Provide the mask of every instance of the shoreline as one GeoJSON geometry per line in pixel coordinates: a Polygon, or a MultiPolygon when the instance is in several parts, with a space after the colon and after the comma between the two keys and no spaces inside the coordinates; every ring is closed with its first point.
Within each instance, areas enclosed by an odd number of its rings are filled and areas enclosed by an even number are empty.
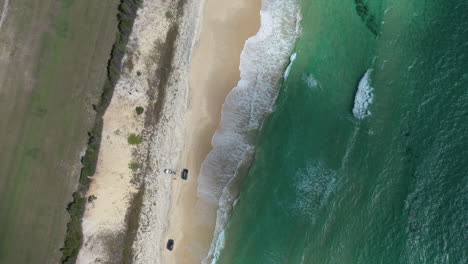
{"type": "Polygon", "coordinates": [[[300,24],[301,16],[295,0],[275,1],[263,0],[260,13],[261,19],[260,28],[256,34],[247,40],[240,56],[240,80],[227,96],[222,108],[222,118],[212,140],[213,148],[202,163],[198,190],[198,194],[202,200],[219,205],[216,214],[216,225],[208,256],[203,260],[202,264],[215,263],[225,243],[224,230],[234,205],[239,196],[239,188],[243,178],[247,174],[255,154],[257,133],[261,130],[264,119],[273,111],[279,87],[283,81],[285,71],[293,58],[291,56],[296,40],[300,33],[300,24]]]}
{"type": "Polygon", "coordinates": [[[167,236],[173,238],[177,243],[172,253],[166,252],[163,263],[200,263],[208,254],[215,229],[217,205],[210,204],[198,197],[198,177],[201,165],[207,155],[212,148],[211,141],[215,131],[219,127],[222,107],[229,92],[236,86],[240,79],[240,59],[246,40],[258,32],[260,25],[260,18],[261,0],[252,1],[246,0],[238,2],[206,0],[202,9],[202,16],[200,20],[199,31],[191,60],[189,76],[190,94],[190,107],[187,112],[187,123],[185,141],[185,151],[181,154],[179,163],[184,165],[190,172],[189,182],[176,185],[174,192],[175,205],[171,211],[167,236]]]}

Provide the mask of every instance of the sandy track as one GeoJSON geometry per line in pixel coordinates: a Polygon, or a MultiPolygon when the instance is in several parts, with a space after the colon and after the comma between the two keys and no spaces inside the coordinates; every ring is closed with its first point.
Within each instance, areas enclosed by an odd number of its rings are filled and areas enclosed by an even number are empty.
{"type": "Polygon", "coordinates": [[[9,4],[9,0],[5,0],[3,7],[1,16],[0,17],[0,29],[1,29],[6,18],[8,13],[9,4]]]}

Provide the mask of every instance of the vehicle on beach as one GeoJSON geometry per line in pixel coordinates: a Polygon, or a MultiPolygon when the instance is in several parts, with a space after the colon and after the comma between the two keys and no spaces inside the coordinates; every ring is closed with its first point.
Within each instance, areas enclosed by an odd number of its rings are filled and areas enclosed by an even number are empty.
{"type": "Polygon", "coordinates": [[[169,169],[164,169],[164,173],[171,174],[176,174],[176,171],[169,169]]]}
{"type": "Polygon", "coordinates": [[[183,169],[182,174],[181,172],[181,177],[183,180],[187,180],[188,178],[188,169],[183,169]]]}
{"type": "Polygon", "coordinates": [[[166,247],[168,250],[172,251],[174,247],[174,241],[173,239],[169,239],[167,242],[166,247]]]}

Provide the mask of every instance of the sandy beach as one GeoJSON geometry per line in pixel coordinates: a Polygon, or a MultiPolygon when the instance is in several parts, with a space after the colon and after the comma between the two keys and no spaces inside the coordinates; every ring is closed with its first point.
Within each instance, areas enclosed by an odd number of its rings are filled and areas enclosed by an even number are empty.
{"type": "Polygon", "coordinates": [[[239,59],[246,40],[257,32],[260,24],[260,0],[224,1],[208,0],[204,2],[192,1],[174,3],[158,0],[144,2],[138,13],[123,63],[125,67],[109,107],[104,117],[103,137],[96,172],[88,194],[98,198],[88,204],[83,222],[84,244],[79,254],[78,263],[111,262],[122,257],[113,247],[122,245],[127,229],[128,210],[138,189],[144,192],[135,239],[132,245],[131,260],[135,263],[200,263],[207,255],[213,235],[217,207],[200,202],[197,194],[198,176],[201,164],[211,148],[211,139],[219,124],[221,109],[226,96],[239,80],[239,59]],[[166,167],[180,172],[184,168],[189,169],[189,180],[184,182],[179,175],[172,176],[162,173],[166,167]],[[138,145],[129,145],[126,138],[132,133],[143,136],[143,142],[138,145]],[[168,239],[175,239],[174,251],[168,251],[165,247],[168,239]],[[146,111],[141,115],[136,115],[135,106],[143,106],[146,111]],[[134,161],[142,167],[134,172],[128,166],[134,161]]]}
{"type": "Polygon", "coordinates": [[[227,95],[236,85],[240,78],[239,65],[240,56],[246,40],[258,31],[260,24],[260,16],[261,0],[224,1],[214,0],[206,0],[200,25],[201,33],[195,47],[190,66],[190,107],[187,114],[187,127],[184,152],[181,157],[181,161],[190,171],[190,181],[177,186],[175,190],[176,205],[172,211],[167,234],[172,236],[177,242],[174,252],[165,252],[166,259],[161,263],[200,263],[207,255],[213,235],[217,208],[200,200],[197,194],[198,178],[201,164],[212,147],[211,142],[212,137],[219,124],[222,106],[227,95]]]}

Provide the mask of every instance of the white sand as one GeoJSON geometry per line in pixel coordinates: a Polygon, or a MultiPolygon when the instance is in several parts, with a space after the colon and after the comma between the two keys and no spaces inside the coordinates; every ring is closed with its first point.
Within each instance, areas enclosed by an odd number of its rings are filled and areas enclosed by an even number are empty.
{"type": "Polygon", "coordinates": [[[131,182],[133,174],[128,165],[132,160],[132,151],[134,147],[130,146],[127,141],[127,136],[131,133],[140,133],[142,129],[142,118],[136,116],[134,104],[128,101],[122,93],[122,88],[115,94],[111,104],[106,112],[104,119],[104,127],[96,173],[93,179],[88,195],[94,195],[98,198],[91,203],[88,203],[83,221],[84,245],[80,252],[77,263],[95,263],[97,258],[105,260],[107,249],[105,241],[123,232],[125,227],[125,214],[130,202],[131,195],[136,192],[136,187],[131,182]]]}

